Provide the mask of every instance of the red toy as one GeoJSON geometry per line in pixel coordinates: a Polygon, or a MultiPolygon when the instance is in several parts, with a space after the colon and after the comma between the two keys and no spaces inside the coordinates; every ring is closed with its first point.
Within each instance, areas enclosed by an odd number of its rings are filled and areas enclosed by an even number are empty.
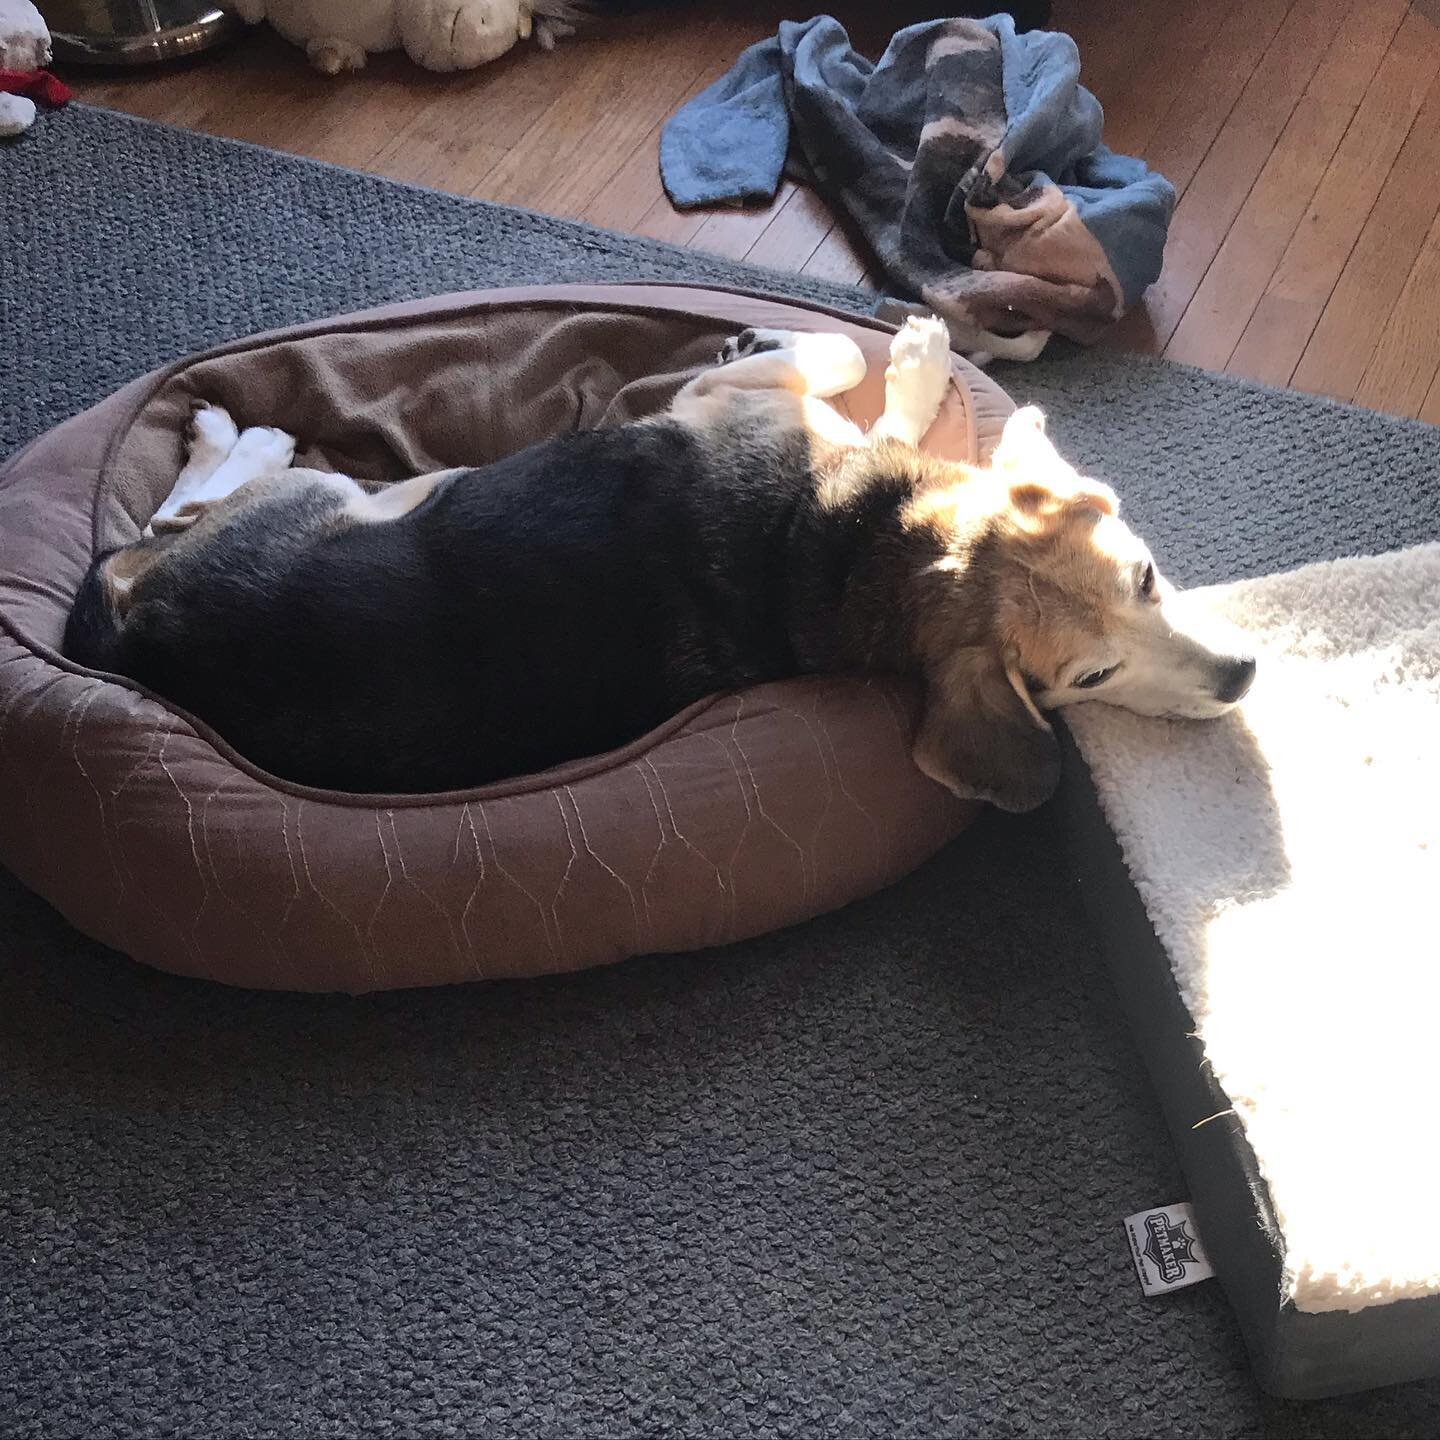
{"type": "Polygon", "coordinates": [[[0,138],[22,134],[33,122],[36,112],[35,99],[49,106],[61,106],[72,98],[71,90],[54,75],[42,69],[0,69],[0,138]]]}

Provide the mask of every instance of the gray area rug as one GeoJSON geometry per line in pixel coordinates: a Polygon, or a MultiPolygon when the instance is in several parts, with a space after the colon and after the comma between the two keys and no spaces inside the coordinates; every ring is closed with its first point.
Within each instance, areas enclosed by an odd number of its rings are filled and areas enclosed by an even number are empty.
{"type": "MultiPolygon", "coordinates": [[[[1440,1385],[1409,1386],[1322,1404],[1279,1404],[1253,1388],[1228,1307],[1213,1284],[1145,1302],[1126,1257],[1121,1217],[1185,1195],[1169,1144],[1045,814],[1024,821],[989,816],[911,880],[831,918],[719,953],[643,960],[578,977],[349,1000],[240,993],[148,972],[76,936],[41,902],[0,874],[0,1433],[7,1437],[691,1436],[1419,1436],[1440,1433],[1440,1385]]],[[[13,447],[141,371],[224,337],[386,301],[504,281],[670,278],[740,284],[864,307],[863,296],[533,215],[477,204],[79,108],[46,119],[0,155],[0,452],[13,447]]],[[[1440,534],[1440,432],[1172,367],[1071,350],[1002,377],[1018,396],[1046,404],[1063,447],[1116,485],[1177,579],[1217,580],[1440,534]]]]}

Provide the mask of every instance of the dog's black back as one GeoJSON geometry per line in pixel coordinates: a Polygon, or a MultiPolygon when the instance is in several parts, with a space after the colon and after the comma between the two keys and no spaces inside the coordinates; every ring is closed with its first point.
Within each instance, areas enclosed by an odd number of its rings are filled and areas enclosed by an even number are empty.
{"type": "Polygon", "coordinates": [[[65,650],[75,659],[128,675],[201,718],[255,763],[297,782],[354,791],[426,792],[477,785],[621,746],[706,694],[840,663],[835,616],[860,529],[857,515],[818,506],[807,435],[795,429],[709,437],[669,420],[568,435],[447,481],[412,513],[384,524],[327,524],[324,508],[342,503],[324,495],[259,502],[219,529],[191,562],[176,554],[149,574],[119,633],[89,581],[73,614],[65,650]]]}

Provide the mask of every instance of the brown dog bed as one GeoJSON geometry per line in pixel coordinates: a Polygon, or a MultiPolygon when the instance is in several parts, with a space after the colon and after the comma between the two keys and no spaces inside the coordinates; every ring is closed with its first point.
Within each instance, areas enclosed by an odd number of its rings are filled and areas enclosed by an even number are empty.
{"type": "MultiPolygon", "coordinates": [[[[902,685],[871,678],[806,678],[708,698],[624,750],[476,791],[438,796],[354,796],[289,785],[257,769],[197,721],[141,689],[75,666],[57,653],[71,601],[96,550],[132,540],[170,489],[182,462],[181,435],[192,399],[221,402],[243,423],[273,423],[301,436],[300,462],[380,480],[497,458],[563,429],[610,424],[658,410],[731,334],[747,326],[845,330],[864,348],[872,368],[865,384],[837,403],[863,423],[880,412],[890,330],[876,323],[730,292],[656,286],[500,290],[416,302],[239,341],[145,377],[27,447],[0,473],[0,860],[84,932],[163,970],[262,988],[352,992],[578,969],[641,953],[713,946],[811,917],[895,881],[959,831],[976,812],[924,778],[909,759],[916,698],[902,685]]],[[[957,358],[956,383],[926,446],[958,459],[980,459],[997,437],[1011,403],[987,377],[957,358]]]]}

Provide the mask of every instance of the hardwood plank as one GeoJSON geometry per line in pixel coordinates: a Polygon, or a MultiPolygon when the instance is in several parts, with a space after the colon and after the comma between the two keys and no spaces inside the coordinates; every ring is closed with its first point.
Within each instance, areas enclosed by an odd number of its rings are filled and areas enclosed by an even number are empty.
{"type": "Polygon", "coordinates": [[[583,35],[560,41],[553,51],[546,52],[532,45],[518,45],[497,62],[454,76],[455,88],[437,96],[435,102],[414,122],[433,124],[448,114],[454,122],[474,126],[485,143],[508,150],[522,141],[534,124],[580,76],[614,63],[618,53],[633,43],[633,26],[620,34],[610,33],[602,43],[583,35]]]}
{"type": "Polygon", "coordinates": [[[1307,95],[1302,98],[1204,276],[1163,354],[1170,360],[1218,369],[1226,365],[1308,206],[1354,114],[1350,105],[1331,105],[1307,95]]]}
{"type": "Polygon", "coordinates": [[[1292,0],[1258,0],[1252,4],[1240,4],[1217,29],[1215,36],[1190,76],[1180,78],[1172,103],[1141,154],[1151,166],[1167,176],[1182,197],[1232,113],[1258,63],[1271,46],[1290,9],[1292,0]]]}
{"type": "Polygon", "coordinates": [[[344,79],[354,103],[346,106],[337,102],[320,133],[306,146],[305,154],[334,163],[369,170],[393,139],[435,98],[435,87],[443,87],[447,77],[427,77],[420,85],[415,82],[413,65],[403,56],[383,56],[372,60],[361,74],[344,79]]]}
{"type": "MultiPolygon", "coordinates": [[[[268,123],[274,127],[270,137],[255,140],[289,152],[370,170],[387,134],[378,122],[381,116],[408,115],[419,101],[409,86],[396,81],[393,75],[325,77],[317,74],[304,81],[310,87],[289,103],[276,107],[268,123]]],[[[225,134],[239,127],[230,119],[225,134]]],[[[207,116],[207,126],[215,122],[207,116]]]]}
{"type": "MultiPolygon", "coordinates": [[[[267,27],[258,27],[239,39],[216,63],[223,71],[223,83],[205,86],[194,98],[200,103],[182,120],[175,116],[173,123],[300,154],[313,155],[322,137],[373,98],[376,76],[371,71],[330,77],[315,72],[299,49],[288,44],[267,27]]],[[[194,64],[198,76],[201,61],[194,64]]]]}
{"type": "Polygon", "coordinates": [[[89,94],[77,91],[81,98],[93,103],[100,103],[136,116],[194,129],[213,100],[208,85],[200,83],[190,67],[155,76],[153,81],[141,84],[134,75],[118,79],[109,86],[104,100],[93,99],[89,94]]]}
{"type": "Polygon", "coordinates": [[[1053,0],[1049,29],[1069,35],[1076,44],[1080,56],[1082,69],[1081,82],[1093,90],[1094,71],[1097,67],[1096,48],[1104,45],[1106,36],[1114,31],[1115,20],[1109,0],[1053,0]]]}
{"type": "Polygon", "coordinates": [[[1176,209],[1167,246],[1164,273],[1146,296],[1146,310],[1159,344],[1167,345],[1319,64],[1332,43],[1350,0],[1298,0],[1253,72],[1238,101],[1176,209]]]}
{"type": "Polygon", "coordinates": [[[1160,355],[1163,345],[1155,331],[1149,308],[1148,292],[1139,301],[1104,333],[1099,342],[1106,349],[1156,356],[1160,355]]]}
{"type": "Polygon", "coordinates": [[[1437,215],[1386,323],[1354,397],[1362,404],[1400,415],[1414,416],[1419,412],[1440,369],[1440,215],[1437,215]]]}
{"type": "MultiPolygon", "coordinates": [[[[1239,4],[1220,22],[1200,59],[1179,86],[1166,85],[1169,102],[1143,145],[1136,140],[1134,151],[1172,182],[1182,205],[1190,184],[1231,115],[1253,70],[1274,39],[1294,0],[1259,0],[1255,5],[1239,4]]],[[[1189,246],[1190,210],[1180,211],[1178,203],[1167,241],[1165,268],[1160,279],[1102,340],[1108,348],[1159,355],[1176,323],[1164,283],[1182,262],[1189,246]]],[[[1108,128],[1116,124],[1115,113],[1107,113],[1108,128]]]]}
{"type": "Polygon", "coordinates": [[[837,223],[799,270],[802,274],[846,284],[858,285],[866,276],[873,258],[854,240],[843,225],[837,223]]]}
{"type": "Polygon", "coordinates": [[[1413,12],[1402,24],[1291,241],[1226,367],[1230,372],[1277,385],[1288,384],[1428,93],[1440,70],[1440,30],[1413,12]]]}
{"type": "Polygon", "coordinates": [[[1142,38],[1137,36],[1126,57],[1125,76],[1102,100],[1106,113],[1105,144],[1118,153],[1145,155],[1176,103],[1176,78],[1194,74],[1223,30],[1238,0],[1219,0],[1211,6],[1191,5],[1181,8],[1145,3],[1145,9],[1165,22],[1142,38]]]}
{"type": "Polygon", "coordinates": [[[787,270],[799,270],[812,256],[835,225],[835,217],[824,200],[814,191],[804,186],[797,186],[785,204],[755,240],[745,257],[751,262],[787,270]]]}
{"type": "Polygon", "coordinates": [[[1437,376],[1417,417],[1431,424],[1440,425],[1440,375],[1437,376]]]}
{"type": "Polygon", "coordinates": [[[1324,305],[1323,297],[1318,302],[1288,295],[1278,290],[1270,290],[1262,296],[1225,367],[1227,373],[1278,386],[1286,386],[1324,305]]]}
{"type": "Polygon", "coordinates": [[[1323,102],[1357,107],[1366,93],[1379,65],[1409,8],[1408,0],[1357,0],[1349,18],[1344,22],[1330,51],[1313,76],[1306,93],[1323,102]]]}
{"type": "Polygon", "coordinates": [[[774,200],[767,205],[756,205],[711,211],[688,243],[690,247],[733,259],[743,258],[798,190],[793,181],[783,180],[774,200]]]}
{"type": "Polygon", "coordinates": [[[649,209],[666,198],[659,174],[659,145],[661,125],[656,125],[580,212],[580,218],[590,223],[618,230],[634,230],[649,209]]]}
{"type": "Polygon", "coordinates": [[[386,147],[365,167],[389,178],[424,185],[467,196],[500,166],[509,152],[503,147],[487,143],[468,132],[457,133],[449,125],[428,123],[408,128],[406,145],[386,147]]]}
{"type": "Polygon", "coordinates": [[[1342,399],[1353,399],[1391,310],[1401,292],[1440,205],[1440,191],[1426,179],[1440,172],[1440,82],[1437,78],[1396,159],[1289,382],[1297,388],[1342,399]]]}
{"type": "MultiPolygon", "coordinates": [[[[158,120],[196,130],[229,134],[210,125],[209,114],[216,109],[257,121],[287,105],[298,84],[304,84],[303,59],[298,66],[279,38],[266,32],[242,36],[223,58],[234,85],[216,86],[200,60],[156,71],[133,71],[110,79],[108,105],[147,120],[158,120]]],[[[81,99],[89,99],[84,84],[76,85],[76,76],[66,75],[81,99]]],[[[263,138],[269,131],[263,121],[257,127],[263,138]]]]}
{"type": "Polygon", "coordinates": [[[550,53],[517,48],[491,65],[450,77],[382,145],[370,167],[393,178],[426,183],[458,193],[468,193],[494,171],[512,147],[520,142],[560,94],[585,71],[592,61],[584,45],[562,45],[550,53]]]}
{"type": "Polygon", "coordinates": [[[650,25],[648,36],[633,45],[618,35],[599,48],[577,82],[565,88],[490,176],[472,192],[496,201],[523,204],[557,214],[579,214],[629,154],[672,109],[709,62],[715,27],[709,22],[697,31],[693,25],[650,25]],[[605,62],[623,42],[629,54],[624,64],[605,62]],[[608,167],[598,161],[607,156],[614,157],[608,167]]]}
{"type": "Polygon", "coordinates": [[[704,63],[667,112],[657,120],[579,212],[577,217],[598,225],[619,229],[635,229],[649,210],[659,203],[668,205],[659,172],[659,142],[664,123],[679,108],[731,68],[739,51],[765,36],[764,22],[751,15],[727,24],[715,27],[709,45],[698,50],[704,63]]]}
{"type": "Polygon", "coordinates": [[[634,226],[637,234],[686,246],[714,212],[706,209],[677,210],[662,193],[634,226]]]}
{"type": "MultiPolygon", "coordinates": [[[[666,198],[659,170],[659,143],[666,116],[652,127],[580,212],[579,218],[594,224],[622,230],[634,229],[652,206],[666,198]]],[[[734,62],[727,45],[711,56],[710,62],[691,82],[674,106],[675,111],[710,84],[734,62]]]]}
{"type": "Polygon", "coordinates": [[[1095,94],[1107,111],[1123,106],[1123,95],[1129,91],[1137,51],[1147,45],[1157,30],[1162,29],[1169,7],[1138,0],[1060,0],[1054,7],[1050,28],[1070,34],[1080,52],[1082,83],[1095,94]]]}

